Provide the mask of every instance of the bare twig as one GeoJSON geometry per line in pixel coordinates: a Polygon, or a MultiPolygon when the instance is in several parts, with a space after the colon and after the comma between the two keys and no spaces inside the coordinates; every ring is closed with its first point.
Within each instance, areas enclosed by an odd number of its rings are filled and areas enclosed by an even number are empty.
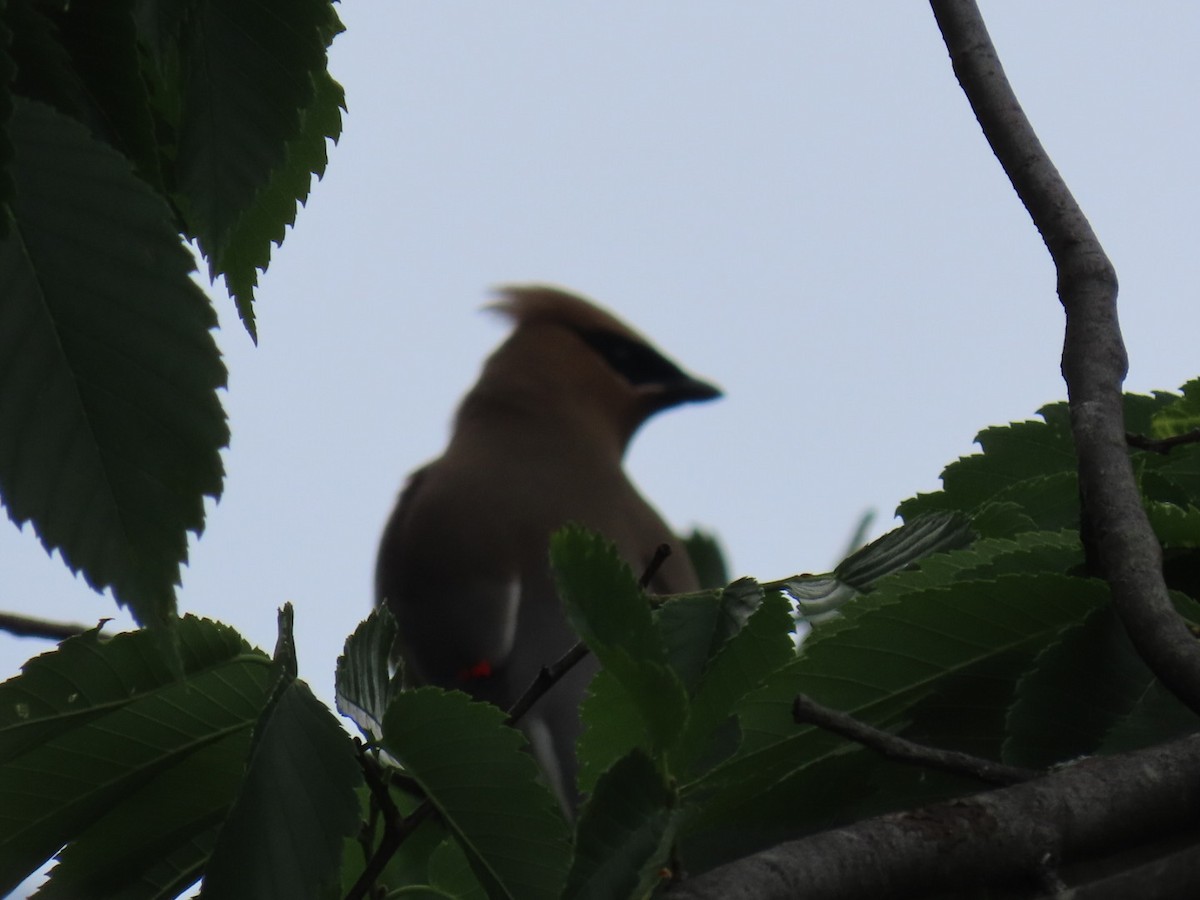
{"type": "Polygon", "coordinates": [[[1027,781],[1039,775],[1036,771],[1007,765],[964,753],[926,746],[877,729],[846,714],[821,705],[800,693],[793,701],[793,719],[799,724],[811,724],[832,732],[873,750],[894,761],[935,769],[972,778],[992,785],[1005,786],[1027,781]]]}
{"type": "Polygon", "coordinates": [[[384,833],[359,877],[345,895],[344,900],[360,900],[367,895],[405,839],[435,812],[433,805],[426,799],[409,816],[403,816],[396,806],[389,789],[386,776],[375,758],[356,741],[359,762],[372,797],[384,820],[384,833]]]}
{"type": "Polygon", "coordinates": [[[1126,433],[1126,440],[1129,445],[1135,448],[1166,455],[1173,447],[1194,443],[1200,443],[1200,428],[1188,432],[1160,439],[1155,439],[1135,433],[1126,433]]]}
{"type": "Polygon", "coordinates": [[[1084,214],[1039,141],[1008,82],[974,0],[931,0],[932,9],[950,54],[955,73],[994,152],[1042,236],[1056,266],[1059,296],[1067,316],[1062,364],[1079,467],[1083,540],[1089,568],[1109,581],[1116,610],[1140,655],[1170,690],[1194,711],[1200,714],[1200,649],[1170,602],[1162,574],[1160,547],[1144,512],[1128,454],[1123,418],[1122,383],[1128,366],[1116,310],[1117,278],[1114,270],[1084,214]]]}
{"type": "MultiPolygon", "coordinates": [[[[534,681],[510,708],[506,724],[514,725],[527,713],[532,706],[574,667],[591,652],[581,640],[573,646],[561,657],[551,665],[542,667],[534,681]]],[[[670,546],[664,542],[658,546],[638,581],[639,587],[645,591],[671,552],[670,546]]]]}
{"type": "Polygon", "coordinates": [[[510,708],[506,724],[515,725],[543,695],[589,654],[589,650],[584,642],[579,641],[566,652],[561,658],[551,665],[542,667],[534,681],[510,708]]]}
{"type": "Polygon", "coordinates": [[[639,587],[645,590],[650,584],[661,568],[663,564],[672,552],[669,544],[663,543],[657,546],[651,559],[646,566],[638,581],[639,587]]]}
{"type": "Polygon", "coordinates": [[[914,810],[889,814],[784,844],[719,867],[674,887],[668,896],[684,900],[783,900],[801,896],[808,900],[878,900],[885,897],[953,896],[971,894],[983,884],[997,890],[1024,882],[1025,890],[1044,879],[1047,859],[1057,864],[1108,855],[1114,846],[1143,845],[1194,827],[1200,802],[1200,737],[1195,736],[1132,753],[1085,760],[1028,782],[914,810]]]}
{"type": "Polygon", "coordinates": [[[12,613],[0,613],[0,631],[4,631],[19,637],[32,637],[58,641],[82,634],[92,629],[83,625],[45,620],[12,613]]]}

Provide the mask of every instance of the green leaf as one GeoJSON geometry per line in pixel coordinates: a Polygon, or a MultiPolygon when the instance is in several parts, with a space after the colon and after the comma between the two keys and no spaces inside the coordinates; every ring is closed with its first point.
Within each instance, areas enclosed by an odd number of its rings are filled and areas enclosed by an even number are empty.
{"type": "Polygon", "coordinates": [[[298,898],[332,896],[332,889],[340,883],[340,867],[344,838],[359,829],[361,819],[356,789],[363,780],[351,742],[334,717],[301,680],[290,680],[256,726],[253,752],[239,796],[226,821],[206,869],[202,897],[234,898],[298,898]]]}
{"type": "Polygon", "coordinates": [[[636,750],[620,761],[600,778],[593,794],[584,805],[579,819],[576,851],[563,896],[574,900],[618,898],[644,896],[657,880],[656,873],[667,857],[674,816],[674,796],[654,764],[644,753],[636,750]]]}
{"type": "Polygon", "coordinates": [[[346,640],[343,655],[338,659],[335,680],[337,710],[356,724],[370,742],[378,742],[382,734],[382,721],[389,704],[402,687],[403,674],[399,667],[394,674],[389,673],[391,652],[397,632],[395,620],[386,607],[377,607],[346,640]]]}
{"type": "Polygon", "coordinates": [[[1193,379],[1182,386],[1180,390],[1181,396],[1173,396],[1152,416],[1151,436],[1160,439],[1186,433],[1200,428],[1200,379],[1193,379]]]}
{"type": "Polygon", "coordinates": [[[301,134],[304,114],[314,103],[314,79],[322,77],[326,67],[326,46],[340,27],[329,0],[206,0],[196,6],[185,30],[182,56],[184,65],[184,98],[179,138],[178,182],[190,234],[196,237],[207,259],[220,261],[240,217],[254,205],[258,193],[268,185],[274,171],[285,165],[289,144],[301,134]]]}
{"type": "Polygon", "coordinates": [[[696,765],[722,736],[720,730],[733,714],[735,706],[773,672],[795,657],[793,622],[789,604],[782,594],[773,591],[766,595],[761,605],[744,628],[721,648],[694,694],[687,725],[671,755],[672,772],[680,777],[689,776],[696,765]]]}
{"type": "Polygon", "coordinates": [[[0,493],[15,523],[32,522],[46,550],[55,550],[97,590],[110,587],[141,623],[166,623],[174,614],[174,589],[187,549],[187,531],[201,532],[204,520],[203,498],[220,494],[222,473],[219,451],[229,436],[216,391],[226,378],[210,329],[217,323],[206,298],[188,276],[193,264],[172,226],[169,210],[114,151],[90,138],[81,126],[44,106],[19,101],[12,129],[18,190],[10,234],[0,242],[0,406],[0,493]]]}
{"type": "Polygon", "coordinates": [[[687,699],[683,684],[670,666],[665,649],[653,621],[648,601],[628,568],[609,542],[580,528],[571,526],[556,533],[551,540],[551,562],[570,622],[604,668],[619,681],[642,718],[654,750],[666,749],[678,735],[687,715],[687,699]]]}
{"type": "Polygon", "coordinates": [[[881,607],[898,602],[912,592],[947,587],[957,582],[991,580],[1002,574],[1029,574],[1041,571],[1057,574],[1066,574],[1082,563],[1082,550],[1077,532],[1068,530],[1051,532],[1025,532],[1013,539],[991,538],[978,540],[967,548],[932,555],[919,560],[915,568],[895,573],[875,583],[871,592],[841,606],[839,617],[822,621],[815,626],[804,644],[807,649],[853,625],[857,619],[881,607]]]}
{"type": "Polygon", "coordinates": [[[1189,504],[1185,509],[1170,503],[1150,502],[1146,503],[1146,513],[1157,537],[1164,547],[1200,547],[1200,508],[1189,504]]]}
{"type": "Polygon", "coordinates": [[[714,589],[723,587],[729,583],[727,567],[723,551],[719,542],[715,535],[694,528],[689,534],[680,539],[697,575],[698,583],[702,589],[714,589]]]}
{"type": "Polygon", "coordinates": [[[957,512],[936,512],[915,516],[909,521],[856,551],[839,564],[833,573],[822,575],[798,575],[767,586],[786,591],[796,601],[800,617],[813,624],[827,619],[862,593],[869,591],[881,580],[910,568],[928,557],[967,546],[974,537],[966,516],[957,512]]]}
{"type": "Polygon", "coordinates": [[[636,747],[649,747],[650,742],[644,721],[619,680],[602,668],[589,683],[580,711],[584,731],[577,744],[579,770],[577,778],[578,788],[581,794],[591,793],[601,774],[636,747]]]}
{"type": "Polygon", "coordinates": [[[187,616],[178,625],[178,660],[183,677],[173,679],[171,664],[156,634],[135,631],[102,642],[92,633],[68,640],[57,650],[30,661],[20,676],[0,685],[0,894],[11,889],[65,843],[63,885],[98,885],[116,877],[137,896],[154,896],[133,889],[148,878],[171,880],[170,866],[185,886],[199,862],[188,850],[224,812],[241,776],[237,757],[267,699],[272,679],[268,657],[248,647],[230,628],[187,616]],[[140,820],[157,803],[171,806],[155,819],[140,820]],[[185,780],[191,786],[175,803],[171,791],[185,780]]]}
{"type": "Polygon", "coordinates": [[[909,567],[921,559],[936,553],[962,548],[970,544],[974,537],[967,518],[961,514],[950,512],[918,516],[854,552],[836,567],[833,574],[842,582],[859,591],[866,591],[881,578],[909,567]]]}
{"type": "Polygon", "coordinates": [[[1200,732],[1200,721],[1193,712],[1174,696],[1160,681],[1154,680],[1143,688],[1136,701],[1125,716],[1112,727],[1096,751],[1101,754],[1121,753],[1145,748],[1172,738],[1200,732]]]}
{"type": "Polygon", "coordinates": [[[521,749],[524,741],[519,731],[504,725],[505,713],[490,704],[472,701],[465,694],[427,687],[395,696],[383,720],[384,748],[418,783],[470,860],[472,869],[491,897],[508,897],[532,900],[557,897],[564,881],[570,850],[567,826],[550,791],[539,780],[538,768],[530,755],[521,749]]]}
{"type": "Polygon", "coordinates": [[[708,591],[701,593],[678,595],[667,598],[654,612],[654,619],[669,662],[685,688],[690,692],[698,681],[709,658],[710,648],[721,612],[720,592],[708,591]]]}
{"type": "Polygon", "coordinates": [[[1044,421],[1024,421],[985,429],[975,437],[984,452],[962,458],[946,467],[942,474],[944,490],[935,494],[923,494],[902,503],[898,512],[907,520],[925,512],[950,509],[971,512],[1009,486],[1030,479],[1052,474],[1075,471],[1076,463],[1066,403],[1055,403],[1038,410],[1044,421]]]}
{"type": "MultiPolygon", "coordinates": [[[[487,900],[487,893],[474,876],[466,855],[454,839],[445,839],[432,853],[429,860],[430,882],[436,890],[436,896],[461,900],[487,900]]],[[[405,890],[401,895],[408,900],[409,892],[405,890]]]]}
{"type": "Polygon", "coordinates": [[[315,92],[312,106],[302,113],[300,133],[288,143],[286,159],[282,165],[272,171],[269,181],[255,196],[252,206],[243,212],[232,229],[224,252],[210,260],[210,275],[223,274],[247,330],[256,339],[253,294],[258,282],[257,272],[267,270],[273,245],[282,245],[286,227],[294,224],[298,205],[305,202],[309,194],[312,176],[322,177],[327,164],[326,138],[337,140],[342,128],[341,110],[345,108],[343,88],[326,73],[318,73],[314,76],[315,92]]]}
{"type": "Polygon", "coordinates": [[[147,85],[142,76],[133,11],[135,0],[92,0],[87,3],[70,4],[57,19],[62,42],[94,108],[94,115],[84,121],[92,127],[93,133],[111,145],[134,163],[140,176],[160,193],[164,192],[160,154],[147,85]]]}
{"type": "Polygon", "coordinates": [[[174,897],[198,879],[220,832],[220,825],[233,802],[244,773],[250,742],[249,727],[192,753],[125,796],[107,813],[99,817],[62,851],[46,885],[38,893],[39,900],[74,900],[78,898],[147,898],[174,897]]]}
{"type": "Polygon", "coordinates": [[[1024,532],[1039,530],[1035,522],[1024,512],[1019,504],[1011,501],[999,502],[988,501],[978,508],[971,519],[971,528],[982,538],[1013,538],[1024,532]]]}
{"type": "MultiPolygon", "coordinates": [[[[824,640],[803,646],[801,657],[769,676],[764,686],[746,697],[737,707],[744,739],[735,757],[683,789],[684,798],[703,798],[690,814],[689,828],[701,828],[754,805],[754,798],[780,782],[839,754],[860,752],[856,746],[813,727],[795,725],[790,706],[796,693],[805,693],[818,702],[882,728],[903,727],[908,711],[938,690],[947,691],[947,686],[1017,652],[1030,656],[1108,599],[1103,582],[1045,574],[1002,576],[993,581],[955,583],[937,590],[918,590],[871,609],[824,640]]],[[[797,828],[818,809],[796,810],[797,828]]],[[[1008,669],[1008,691],[1014,690],[1016,673],[1008,669]]]]}
{"type": "Polygon", "coordinates": [[[1170,481],[1185,492],[1186,496],[1192,500],[1194,505],[1200,505],[1200,445],[1187,445],[1173,448],[1160,466],[1156,469],[1156,473],[1170,481]]]}
{"type": "Polygon", "coordinates": [[[16,69],[10,50],[12,33],[6,22],[0,17],[0,241],[8,235],[11,204],[15,191],[11,169],[13,158],[13,145],[9,135],[13,113],[12,81],[16,74],[16,69]]]}
{"type": "Polygon", "coordinates": [[[1005,747],[1005,761],[1038,769],[1094,752],[1108,733],[1133,707],[1156,679],[1136,652],[1110,604],[1104,604],[1082,622],[1071,627],[1039,654],[1034,665],[1018,683],[1015,701],[1008,712],[1010,735],[1005,747]]]}
{"type": "Polygon", "coordinates": [[[12,33],[12,41],[8,48],[15,66],[13,89],[15,95],[50,105],[65,115],[82,123],[94,133],[100,133],[101,118],[75,65],[63,42],[52,11],[34,0],[6,0],[4,11],[6,22],[12,33]]]}

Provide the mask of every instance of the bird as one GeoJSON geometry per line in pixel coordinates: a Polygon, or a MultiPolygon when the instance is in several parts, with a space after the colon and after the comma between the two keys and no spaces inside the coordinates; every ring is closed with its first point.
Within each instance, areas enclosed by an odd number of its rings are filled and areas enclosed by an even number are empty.
{"type": "MultiPolygon", "coordinates": [[[[636,574],[642,572],[664,542],[672,550],[647,586],[653,593],[670,594],[699,590],[697,576],[677,537],[629,479],[621,464],[632,437],[646,420],[669,407],[721,397],[719,388],[684,371],[626,324],[588,299],[554,286],[533,284],[502,287],[490,308],[510,320],[512,331],[485,362],[477,381],[460,402],[444,454],[411,473],[382,532],[376,563],[375,600],[389,609],[398,624],[397,648],[408,682],[459,690],[508,710],[530,686],[544,666],[552,664],[577,642],[557,595],[548,559],[551,534],[572,522],[607,537],[636,574]]],[[[575,743],[581,732],[579,707],[597,664],[588,658],[555,684],[518,722],[550,786],[568,814],[577,808],[575,743]]]]}

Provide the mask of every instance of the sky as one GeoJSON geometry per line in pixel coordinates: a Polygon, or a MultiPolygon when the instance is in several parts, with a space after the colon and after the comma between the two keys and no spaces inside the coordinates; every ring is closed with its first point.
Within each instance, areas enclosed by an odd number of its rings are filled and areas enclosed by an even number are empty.
{"type": "MultiPolygon", "coordinates": [[[[455,404],[506,327],[480,309],[496,284],[542,281],[583,292],[624,318],[689,371],[722,385],[725,398],[656,416],[637,437],[626,462],[635,482],[676,528],[703,527],[720,535],[733,574],[771,579],[831,569],[864,510],[878,511],[874,534],[889,528],[898,501],[937,488],[940,469],[972,448],[980,428],[1028,417],[1066,393],[1058,370],[1063,320],[1048,254],[988,148],[956,83],[928,6],[910,3],[838,4],[661,0],[387,3],[356,0],[339,6],[346,29],[330,50],[330,70],[346,89],[349,111],[326,173],[261,281],[257,307],[260,341],[255,348],[219,284],[210,290],[222,323],[218,339],[231,375],[223,399],[232,427],[225,488],[182,574],[180,610],[223,620],[267,651],[274,647],[277,607],[294,603],[300,672],[327,701],[343,639],[369,610],[377,538],[407,472],[441,452],[455,404]]],[[[1200,3],[1003,0],[982,5],[1000,55],[1026,111],[1115,263],[1121,281],[1120,314],[1131,359],[1129,390],[1173,389],[1200,373],[1196,238],[1200,3]]],[[[0,523],[0,609],[90,624],[116,608],[45,552],[31,530],[0,523]]],[[[49,643],[0,635],[0,675],[8,677],[49,643]]]]}

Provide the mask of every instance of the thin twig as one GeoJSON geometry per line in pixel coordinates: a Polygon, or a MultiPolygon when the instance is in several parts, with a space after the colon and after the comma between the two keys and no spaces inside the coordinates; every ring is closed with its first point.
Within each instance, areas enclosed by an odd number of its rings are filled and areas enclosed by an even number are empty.
{"type": "Polygon", "coordinates": [[[873,750],[894,761],[934,769],[968,777],[993,785],[1006,786],[1028,781],[1042,773],[1036,771],[1007,765],[964,753],[925,746],[875,728],[860,721],[845,713],[820,705],[804,694],[798,694],[793,701],[793,719],[798,724],[811,724],[839,735],[873,750]]]}
{"type": "Polygon", "coordinates": [[[568,650],[562,657],[552,664],[541,668],[534,681],[510,708],[506,721],[506,725],[515,725],[543,695],[589,654],[589,650],[584,642],[579,641],[568,650]]]}
{"type": "Polygon", "coordinates": [[[1067,317],[1061,368],[1068,390],[1071,425],[1078,459],[1083,544],[1088,569],[1109,581],[1114,606],[1140,656],[1169,689],[1192,710],[1200,715],[1200,649],[1171,603],[1162,572],[1161,549],[1146,516],[1129,456],[1124,425],[1122,385],[1128,362],[1117,318],[1117,276],[1088,220],[1042,146],[1008,82],[976,3],[971,0],[931,0],[932,9],[960,84],[995,155],[1042,236],[1056,267],[1058,293],[1067,317]]]}
{"type": "Polygon", "coordinates": [[[385,774],[374,757],[359,745],[358,759],[371,794],[383,817],[384,831],[379,843],[356,881],[346,894],[344,900],[360,900],[367,895],[405,839],[434,813],[434,807],[427,798],[410,815],[404,816],[400,813],[390,792],[385,774]]]}
{"type": "Polygon", "coordinates": [[[1200,443],[1200,428],[1188,432],[1160,439],[1155,439],[1135,433],[1126,433],[1126,440],[1129,445],[1138,449],[1162,454],[1166,454],[1173,448],[1177,446],[1195,443],[1200,443]]]}
{"type": "MultiPolygon", "coordinates": [[[[591,652],[581,640],[573,646],[561,657],[551,665],[542,667],[533,682],[510,708],[506,724],[515,725],[539,699],[543,696],[575,666],[591,652]]],[[[642,591],[647,588],[671,553],[671,546],[664,543],[657,546],[651,559],[637,582],[642,591]]]]}
{"type": "Polygon", "coordinates": [[[644,590],[648,588],[651,582],[658,573],[662,565],[670,555],[672,551],[670,545],[666,543],[662,543],[657,546],[653,555],[638,581],[639,587],[644,590]]]}
{"type": "Polygon", "coordinates": [[[58,641],[79,635],[91,630],[88,626],[72,623],[59,622],[29,617],[13,613],[0,613],[0,631],[4,631],[19,637],[32,637],[58,641]]]}

